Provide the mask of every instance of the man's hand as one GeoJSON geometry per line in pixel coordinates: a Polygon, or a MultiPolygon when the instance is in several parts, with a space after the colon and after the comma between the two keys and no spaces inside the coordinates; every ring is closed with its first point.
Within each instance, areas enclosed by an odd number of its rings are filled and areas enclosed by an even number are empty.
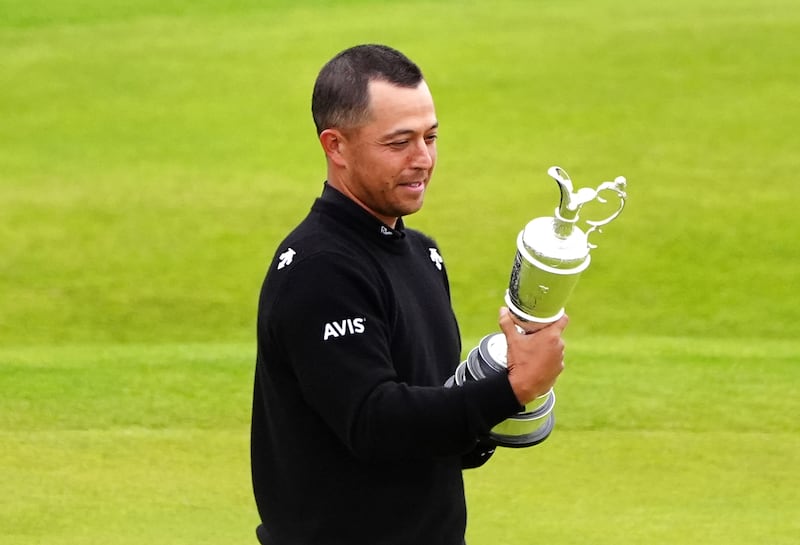
{"type": "Polygon", "coordinates": [[[516,326],[523,327],[527,324],[517,324],[507,307],[501,307],[499,324],[507,340],[507,365],[511,386],[520,404],[525,405],[537,397],[546,393],[554,385],[557,378],[564,368],[564,343],[561,335],[569,322],[566,315],[551,324],[546,325],[532,333],[521,333],[516,326]]]}

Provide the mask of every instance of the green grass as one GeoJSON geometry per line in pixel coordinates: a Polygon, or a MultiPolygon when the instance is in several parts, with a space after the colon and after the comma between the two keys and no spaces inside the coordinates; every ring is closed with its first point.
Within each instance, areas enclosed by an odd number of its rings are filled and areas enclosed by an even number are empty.
{"type": "Polygon", "coordinates": [[[794,128],[800,121],[795,40],[799,14],[790,2],[677,2],[664,6],[572,1],[554,4],[414,2],[398,6],[359,2],[310,8],[308,2],[260,7],[251,2],[225,4],[140,3],[57,4],[50,10],[5,2],[0,30],[0,141],[0,299],[4,301],[0,332],[1,343],[249,340],[258,281],[277,241],[304,214],[324,179],[324,166],[308,111],[310,89],[319,66],[334,52],[357,41],[385,40],[409,52],[425,69],[436,97],[441,124],[440,163],[424,210],[409,222],[436,235],[451,269],[455,302],[467,335],[494,327],[495,311],[507,281],[516,234],[532,216],[551,214],[558,194],[545,169],[560,163],[580,185],[593,185],[623,173],[630,181],[629,209],[597,239],[600,247],[572,302],[573,329],[586,333],[794,337],[799,333],[800,299],[792,285],[800,270],[790,251],[798,225],[789,182],[800,168],[794,128]],[[375,21],[402,20],[409,9],[415,20],[377,33],[375,21]],[[327,29],[329,18],[348,22],[327,29]]]}
{"type": "Polygon", "coordinates": [[[558,163],[583,187],[625,174],[629,181],[628,209],[598,237],[592,263],[569,302],[568,367],[557,387],[558,425],[552,438],[536,449],[501,451],[487,467],[467,473],[470,545],[513,543],[615,543],[789,544],[798,533],[798,492],[800,335],[795,178],[800,166],[796,126],[800,125],[799,6],[788,0],[639,2],[413,1],[400,4],[371,1],[18,1],[0,0],[0,439],[0,540],[3,544],[252,543],[256,516],[249,485],[248,432],[257,291],[274,247],[319,193],[325,170],[308,109],[311,86],[321,63],[346,46],[370,40],[391,43],[420,62],[434,93],[441,125],[438,168],[423,211],[407,221],[437,237],[448,267],[466,349],[494,330],[519,231],[530,218],[552,213],[558,193],[545,170],[558,163]]]}
{"type": "MultiPolygon", "coordinates": [[[[486,467],[466,473],[470,512],[469,543],[517,543],[529,537],[554,543],[792,543],[799,528],[794,514],[800,504],[800,480],[793,469],[800,444],[800,426],[797,422],[800,342],[773,342],[769,356],[747,341],[646,338],[591,337],[571,342],[567,370],[557,389],[558,426],[551,439],[532,450],[501,450],[486,467]]],[[[256,521],[249,484],[247,439],[252,369],[252,347],[240,344],[169,344],[0,349],[0,379],[5,393],[0,402],[0,432],[4,446],[0,459],[0,480],[5,488],[0,504],[0,523],[7,543],[44,543],[56,536],[61,543],[157,544],[250,542],[256,521]]]]}
{"type": "Polygon", "coordinates": [[[527,543],[546,542],[562,544],[677,543],[794,543],[800,527],[795,515],[800,504],[800,478],[792,468],[800,448],[800,426],[797,422],[800,344],[793,342],[774,343],[769,356],[749,341],[721,341],[680,338],[615,338],[588,338],[571,343],[565,373],[557,388],[557,428],[547,442],[527,452],[501,450],[485,469],[467,473],[471,512],[470,535],[475,543],[527,543]]]}
{"type": "Polygon", "coordinates": [[[3,350],[0,356],[0,380],[5,394],[0,402],[0,434],[4,448],[0,458],[0,480],[3,484],[0,512],[3,543],[28,544],[48,542],[55,538],[69,544],[108,543],[198,543],[249,542],[255,523],[249,480],[249,410],[253,358],[247,345],[173,345],[75,346],[64,348],[3,350]]]}

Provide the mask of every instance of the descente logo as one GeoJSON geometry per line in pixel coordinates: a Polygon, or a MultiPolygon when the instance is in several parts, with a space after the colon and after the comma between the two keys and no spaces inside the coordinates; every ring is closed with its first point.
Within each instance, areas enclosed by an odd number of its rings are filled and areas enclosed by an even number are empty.
{"type": "Polygon", "coordinates": [[[364,333],[365,329],[364,323],[366,319],[362,317],[357,318],[350,318],[339,321],[327,322],[324,327],[323,340],[326,341],[332,337],[336,338],[351,334],[359,334],[364,333]]]}

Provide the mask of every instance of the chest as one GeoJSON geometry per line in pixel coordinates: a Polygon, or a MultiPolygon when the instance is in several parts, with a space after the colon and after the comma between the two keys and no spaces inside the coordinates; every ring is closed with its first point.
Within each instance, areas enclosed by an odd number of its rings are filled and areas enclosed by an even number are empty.
{"type": "Polygon", "coordinates": [[[460,336],[448,293],[445,271],[440,261],[437,262],[438,251],[433,259],[428,255],[417,256],[386,270],[387,285],[391,300],[389,317],[392,357],[400,379],[412,385],[441,386],[459,362],[460,352],[460,336]]]}

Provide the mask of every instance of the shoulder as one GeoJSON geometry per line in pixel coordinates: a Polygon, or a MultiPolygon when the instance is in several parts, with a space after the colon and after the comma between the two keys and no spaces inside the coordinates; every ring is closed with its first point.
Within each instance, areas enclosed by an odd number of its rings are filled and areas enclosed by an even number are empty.
{"type": "Polygon", "coordinates": [[[406,229],[406,235],[410,247],[418,252],[421,250],[427,255],[430,253],[435,253],[436,255],[440,255],[440,249],[438,244],[434,238],[420,231],[412,229],[406,229]]]}
{"type": "Polygon", "coordinates": [[[410,228],[406,228],[405,231],[408,238],[411,243],[419,245],[429,246],[433,246],[438,247],[436,241],[430,236],[418,230],[410,228]]]}
{"type": "Polygon", "coordinates": [[[413,253],[420,256],[424,256],[424,260],[433,262],[437,269],[442,270],[444,266],[444,259],[439,246],[435,239],[428,235],[420,231],[406,228],[406,234],[413,253]]]}
{"type": "Polygon", "coordinates": [[[316,237],[295,237],[289,236],[277,248],[267,273],[267,280],[276,283],[294,283],[300,281],[313,286],[330,286],[332,281],[337,278],[365,279],[371,276],[370,272],[373,267],[365,266],[371,256],[360,251],[354,245],[338,244],[337,239],[324,236],[316,237]]]}
{"type": "Polygon", "coordinates": [[[259,331],[271,331],[278,334],[293,336],[295,330],[323,330],[335,321],[360,318],[371,316],[374,322],[379,315],[383,318],[391,289],[390,284],[383,274],[363,256],[346,247],[332,247],[317,240],[288,237],[279,248],[262,285],[259,300],[258,325],[259,331]]]}
{"type": "Polygon", "coordinates": [[[373,258],[360,244],[355,244],[347,233],[320,222],[318,217],[311,214],[285,237],[277,246],[271,262],[267,270],[265,285],[279,290],[323,292],[333,290],[338,283],[351,281],[361,283],[366,280],[375,281],[373,258]]]}
{"type": "Polygon", "coordinates": [[[349,239],[345,233],[325,224],[319,216],[312,213],[298,225],[277,245],[269,271],[283,270],[289,267],[296,270],[303,264],[317,266],[330,262],[348,263],[359,258],[360,248],[349,239]]]}

